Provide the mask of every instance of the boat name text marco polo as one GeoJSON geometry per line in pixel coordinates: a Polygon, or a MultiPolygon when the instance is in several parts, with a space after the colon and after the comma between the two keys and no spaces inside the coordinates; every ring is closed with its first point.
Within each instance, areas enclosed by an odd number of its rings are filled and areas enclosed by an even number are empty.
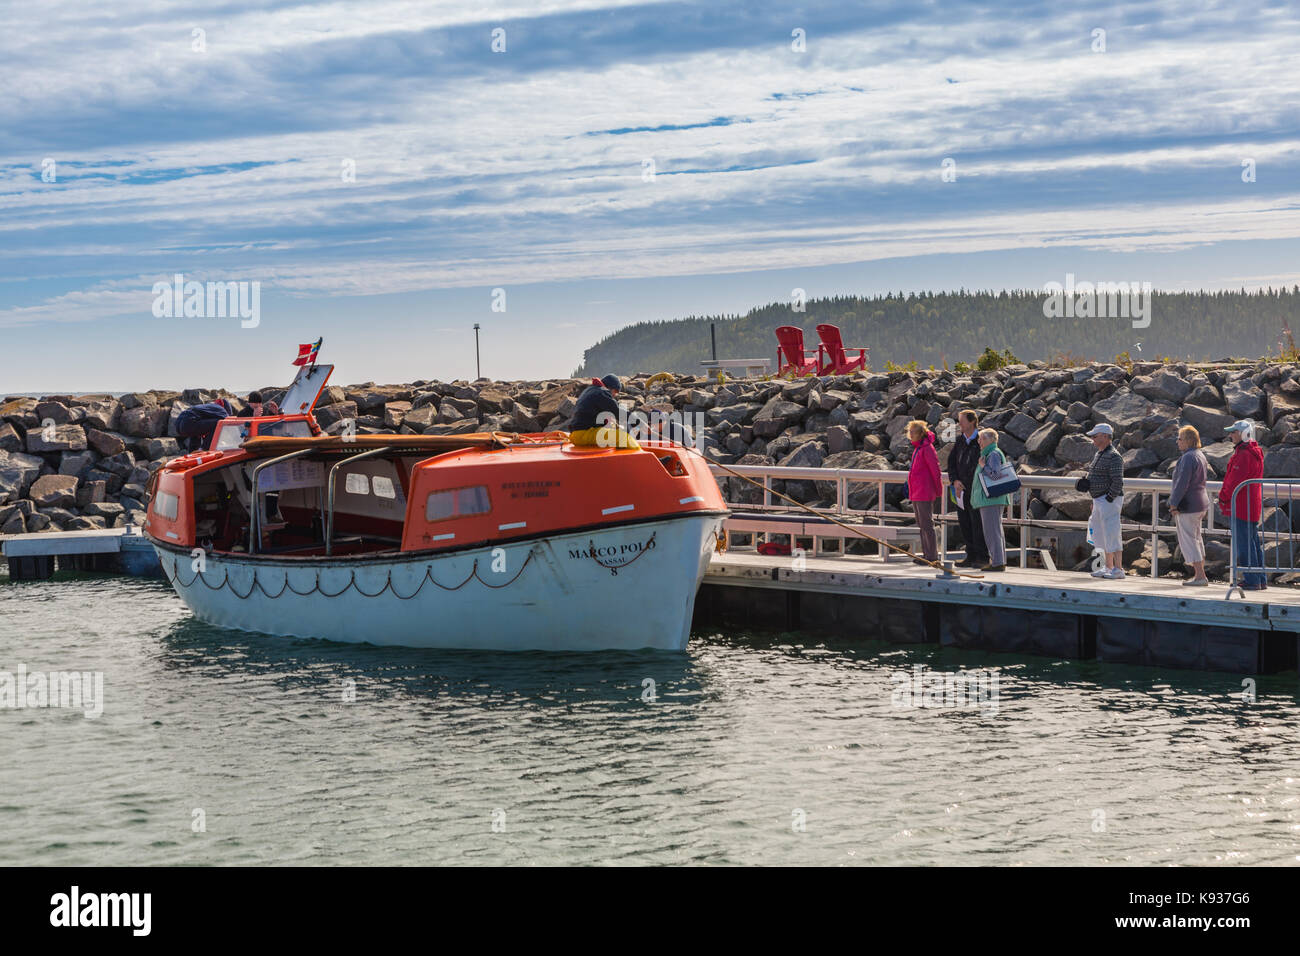
{"type": "Polygon", "coordinates": [[[569,556],[570,560],[583,560],[598,559],[608,567],[618,567],[631,562],[644,551],[653,550],[656,544],[653,537],[646,542],[632,542],[617,546],[592,546],[588,548],[569,548],[569,556]]]}

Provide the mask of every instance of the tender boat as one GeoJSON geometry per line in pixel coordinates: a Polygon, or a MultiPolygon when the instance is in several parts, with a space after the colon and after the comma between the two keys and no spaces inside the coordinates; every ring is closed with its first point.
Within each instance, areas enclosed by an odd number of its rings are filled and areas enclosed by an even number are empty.
{"type": "Polygon", "coordinates": [[[407,647],[517,650],[683,649],[687,642],[696,592],[721,533],[727,507],[702,457],[676,443],[647,441],[640,450],[575,447],[563,432],[444,435],[324,435],[311,412],[329,374],[314,368],[294,382],[278,416],[223,419],[205,450],[174,459],[155,472],[144,530],[157,552],[164,573],[197,618],[214,625],[273,634],[407,647]]]}

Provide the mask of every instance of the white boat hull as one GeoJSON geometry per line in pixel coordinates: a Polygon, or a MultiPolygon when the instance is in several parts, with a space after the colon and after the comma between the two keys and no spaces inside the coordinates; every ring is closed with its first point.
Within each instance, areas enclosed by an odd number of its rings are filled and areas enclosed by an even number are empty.
{"type": "Polygon", "coordinates": [[[300,559],[190,552],[155,543],[164,574],[198,619],[220,627],[353,643],[447,649],[574,651],[647,648],[683,650],[687,643],[696,594],[724,520],[718,514],[695,514],[445,554],[300,559]]]}

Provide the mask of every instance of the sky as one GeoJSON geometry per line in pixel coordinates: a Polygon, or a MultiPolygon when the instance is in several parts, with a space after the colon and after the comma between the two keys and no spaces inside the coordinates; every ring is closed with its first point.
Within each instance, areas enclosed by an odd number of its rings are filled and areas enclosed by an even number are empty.
{"type": "Polygon", "coordinates": [[[503,380],[568,376],[591,344],[631,322],[736,312],[792,297],[966,288],[1040,288],[1050,280],[1149,281],[1158,289],[1256,288],[1300,283],[1300,8],[1280,2],[1002,3],[705,3],[542,0],[310,2],[141,0],[130,4],[0,2],[0,394],[220,386],[240,390],[288,381],[298,344],[322,337],[338,383],[474,378],[476,322],[482,374],[503,380]],[[177,274],[195,283],[258,283],[256,323],[227,315],[186,315],[159,298],[177,274]]]}

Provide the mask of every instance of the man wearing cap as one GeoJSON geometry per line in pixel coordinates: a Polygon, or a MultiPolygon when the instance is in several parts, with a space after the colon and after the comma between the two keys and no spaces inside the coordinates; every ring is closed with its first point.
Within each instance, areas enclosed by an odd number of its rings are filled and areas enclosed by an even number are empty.
{"type": "Polygon", "coordinates": [[[570,440],[574,445],[594,447],[613,447],[639,450],[640,446],[630,435],[617,426],[620,410],[616,397],[621,388],[621,381],[616,375],[608,374],[585,389],[579,397],[570,426],[570,440]]]}
{"type": "Polygon", "coordinates": [[[1077,490],[1086,491],[1092,496],[1092,510],[1089,523],[1090,536],[1094,546],[1105,552],[1105,567],[1091,573],[1095,578],[1120,579],[1125,577],[1122,564],[1121,510],[1123,502],[1123,458],[1112,446],[1113,430],[1109,424],[1099,423],[1087,433],[1097,450],[1089,466],[1088,474],[1076,484],[1077,490]]]}
{"type": "MultiPolygon", "coordinates": [[[[1234,448],[1226,469],[1218,499],[1219,508],[1223,515],[1231,518],[1233,540],[1238,567],[1264,567],[1264,557],[1259,527],[1262,510],[1262,486],[1257,483],[1249,486],[1237,494],[1233,493],[1243,482],[1263,477],[1263,452],[1255,440],[1255,427],[1253,422],[1241,419],[1225,429],[1234,448]]],[[[1243,590],[1262,590],[1266,588],[1266,576],[1260,572],[1244,572],[1243,590]]]]}

